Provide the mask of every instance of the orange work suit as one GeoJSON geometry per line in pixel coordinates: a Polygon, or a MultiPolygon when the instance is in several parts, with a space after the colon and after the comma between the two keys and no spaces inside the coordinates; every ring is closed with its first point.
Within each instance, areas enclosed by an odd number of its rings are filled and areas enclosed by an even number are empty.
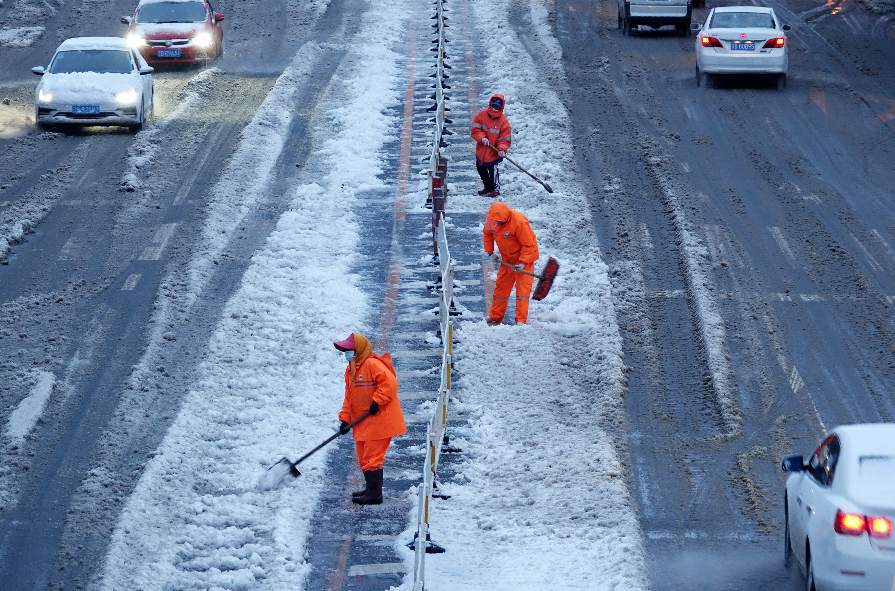
{"type": "Polygon", "coordinates": [[[392,437],[406,434],[406,426],[398,395],[398,383],[391,359],[387,354],[380,356],[374,355],[369,340],[355,332],[355,357],[345,369],[345,394],[343,403],[338,419],[349,424],[370,410],[371,403],[375,401],[380,407],[378,413],[370,416],[353,427],[352,433],[355,440],[359,463],[363,471],[377,470],[384,467],[386,453],[392,437]]]}
{"type": "MultiPolygon", "coordinates": [[[[498,151],[508,152],[512,141],[512,128],[503,110],[498,110],[488,107],[475,114],[471,126],[471,137],[476,141],[476,158],[478,162],[486,164],[500,160],[498,151]],[[481,140],[487,136],[491,146],[482,145],[481,140]]],[[[506,100],[502,94],[493,94],[489,102],[495,98],[499,98],[504,105],[506,100]]]]}
{"type": "MultiPolygon", "coordinates": [[[[534,263],[539,257],[537,240],[528,220],[520,211],[511,209],[504,202],[495,202],[490,206],[483,228],[483,248],[489,256],[494,253],[495,241],[502,260],[512,265],[522,263],[527,271],[534,273],[534,263]]],[[[503,319],[514,284],[516,288],[516,324],[523,324],[527,322],[530,297],[533,283],[533,276],[520,273],[505,265],[499,265],[491,309],[488,318],[490,322],[499,322],[503,319]]]]}

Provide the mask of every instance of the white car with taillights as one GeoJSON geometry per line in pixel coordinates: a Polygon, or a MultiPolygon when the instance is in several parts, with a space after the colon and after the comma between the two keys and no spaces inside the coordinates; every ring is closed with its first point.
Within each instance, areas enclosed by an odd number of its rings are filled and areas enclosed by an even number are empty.
{"type": "Polygon", "coordinates": [[[696,78],[698,86],[708,81],[708,76],[730,74],[760,74],[777,76],[778,88],[784,87],[788,73],[788,44],[786,32],[790,30],[789,25],[782,24],[771,8],[748,6],[713,7],[704,25],[693,23],[692,28],[698,32],[695,45],[696,51],[696,78]]]}
{"type": "Polygon", "coordinates": [[[102,125],[123,126],[138,130],[150,118],[153,110],[153,70],[138,51],[130,47],[124,39],[115,37],[82,37],[65,40],[57,49],[47,67],[32,67],[33,74],[42,76],[35,93],[35,119],[38,126],[67,125],[102,125]]]}
{"type": "Polygon", "coordinates": [[[788,564],[795,558],[805,575],[808,591],[890,591],[895,588],[895,535],[892,530],[895,519],[895,424],[866,424],[839,427],[828,435],[807,461],[801,456],[789,456],[782,461],[782,469],[789,473],[785,490],[785,559],[788,564]]]}

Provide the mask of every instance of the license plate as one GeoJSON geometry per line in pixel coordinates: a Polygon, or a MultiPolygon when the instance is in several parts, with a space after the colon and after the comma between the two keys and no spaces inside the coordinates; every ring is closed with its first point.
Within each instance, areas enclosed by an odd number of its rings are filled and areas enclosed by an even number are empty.
{"type": "Polygon", "coordinates": [[[752,42],[731,42],[730,49],[733,51],[754,51],[756,45],[752,42]]]}
{"type": "Polygon", "coordinates": [[[72,112],[75,114],[96,114],[100,113],[100,105],[72,105],[72,112]]]}
{"type": "Polygon", "coordinates": [[[178,48],[173,49],[162,49],[158,50],[157,55],[160,58],[179,58],[182,54],[182,50],[178,48]]]}

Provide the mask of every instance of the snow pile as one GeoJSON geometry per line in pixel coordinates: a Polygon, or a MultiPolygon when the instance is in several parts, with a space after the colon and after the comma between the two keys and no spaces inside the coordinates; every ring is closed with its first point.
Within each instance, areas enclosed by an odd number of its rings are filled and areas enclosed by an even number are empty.
{"type": "Polygon", "coordinates": [[[7,439],[15,444],[20,444],[33,428],[40,417],[53,390],[56,379],[52,372],[38,371],[35,376],[34,383],[28,396],[22,399],[10,416],[5,434],[7,439]]]}
{"type": "MultiPolygon", "coordinates": [[[[505,165],[502,170],[505,202],[528,215],[538,236],[543,263],[550,254],[561,260],[561,271],[547,300],[532,303],[529,326],[487,327],[482,320],[463,319],[457,348],[461,400],[452,408],[470,424],[450,427],[453,443],[464,449],[443,486],[451,501],[435,503],[431,513],[432,539],[448,548],[448,554],[427,557],[427,587],[456,591],[470,589],[542,590],[547,589],[644,589],[646,585],[641,535],[624,478],[624,468],[606,428],[622,423],[624,382],[621,341],[613,306],[610,284],[590,218],[588,201],[577,183],[571,152],[558,150],[555,146],[571,146],[570,122],[551,80],[544,79],[505,16],[514,11],[530,9],[545,56],[558,56],[542,3],[505,0],[467,0],[477,29],[465,35],[467,41],[490,38],[496,28],[501,31],[501,43],[475,48],[473,54],[485,53],[478,66],[495,76],[480,84],[482,99],[493,90],[507,95],[507,111],[514,128],[513,158],[545,177],[557,192],[551,195],[505,165]]],[[[452,195],[449,210],[461,208],[485,212],[481,198],[452,195]]],[[[453,12],[456,36],[462,9],[453,12]]],[[[557,58],[554,71],[563,71],[557,58]]]]}
{"type": "MultiPolygon", "coordinates": [[[[321,453],[304,463],[300,480],[275,492],[258,492],[254,486],[263,469],[284,455],[294,457],[332,433],[342,394],[341,375],[344,365],[329,341],[360,326],[368,315],[366,301],[350,271],[357,245],[358,229],[351,213],[357,193],[384,185],[376,178],[383,173],[381,150],[396,125],[385,109],[398,103],[400,91],[394,88],[398,56],[390,48],[405,26],[407,3],[389,1],[372,8],[358,36],[365,43],[346,42],[349,56],[336,73],[334,88],[344,89],[345,95],[327,97],[323,104],[338,105],[313,126],[322,148],[308,161],[306,180],[289,196],[293,208],[282,216],[263,249],[256,254],[211,341],[208,353],[181,411],[128,502],[111,542],[101,588],[169,589],[173,588],[274,589],[300,588],[309,567],[303,560],[306,532],[322,483],[325,454],[321,453]]],[[[302,53],[273,89],[262,120],[247,129],[228,172],[232,183],[247,157],[252,167],[243,171],[262,190],[277,158],[267,166],[263,161],[288,131],[289,100],[299,85],[313,82],[296,74],[302,53]]],[[[211,217],[209,232],[229,230],[234,220],[226,213],[239,211],[235,201],[253,197],[236,191],[214,205],[223,210],[211,217]]]]}
{"type": "Polygon", "coordinates": [[[35,43],[45,32],[45,27],[41,26],[27,26],[29,27],[7,28],[0,28],[0,47],[13,47],[18,48],[29,47],[35,43]]]}

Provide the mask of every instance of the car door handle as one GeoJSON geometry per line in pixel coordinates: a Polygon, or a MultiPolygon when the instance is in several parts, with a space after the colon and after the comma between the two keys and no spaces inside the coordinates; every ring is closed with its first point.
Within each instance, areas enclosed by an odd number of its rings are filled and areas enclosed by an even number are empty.
{"type": "Polygon", "coordinates": [[[813,509],[810,505],[806,505],[806,510],[809,515],[813,514],[813,509]]]}
{"type": "Polygon", "coordinates": [[[802,503],[802,498],[799,496],[797,496],[796,500],[798,505],[801,507],[803,502],[802,503]]]}

